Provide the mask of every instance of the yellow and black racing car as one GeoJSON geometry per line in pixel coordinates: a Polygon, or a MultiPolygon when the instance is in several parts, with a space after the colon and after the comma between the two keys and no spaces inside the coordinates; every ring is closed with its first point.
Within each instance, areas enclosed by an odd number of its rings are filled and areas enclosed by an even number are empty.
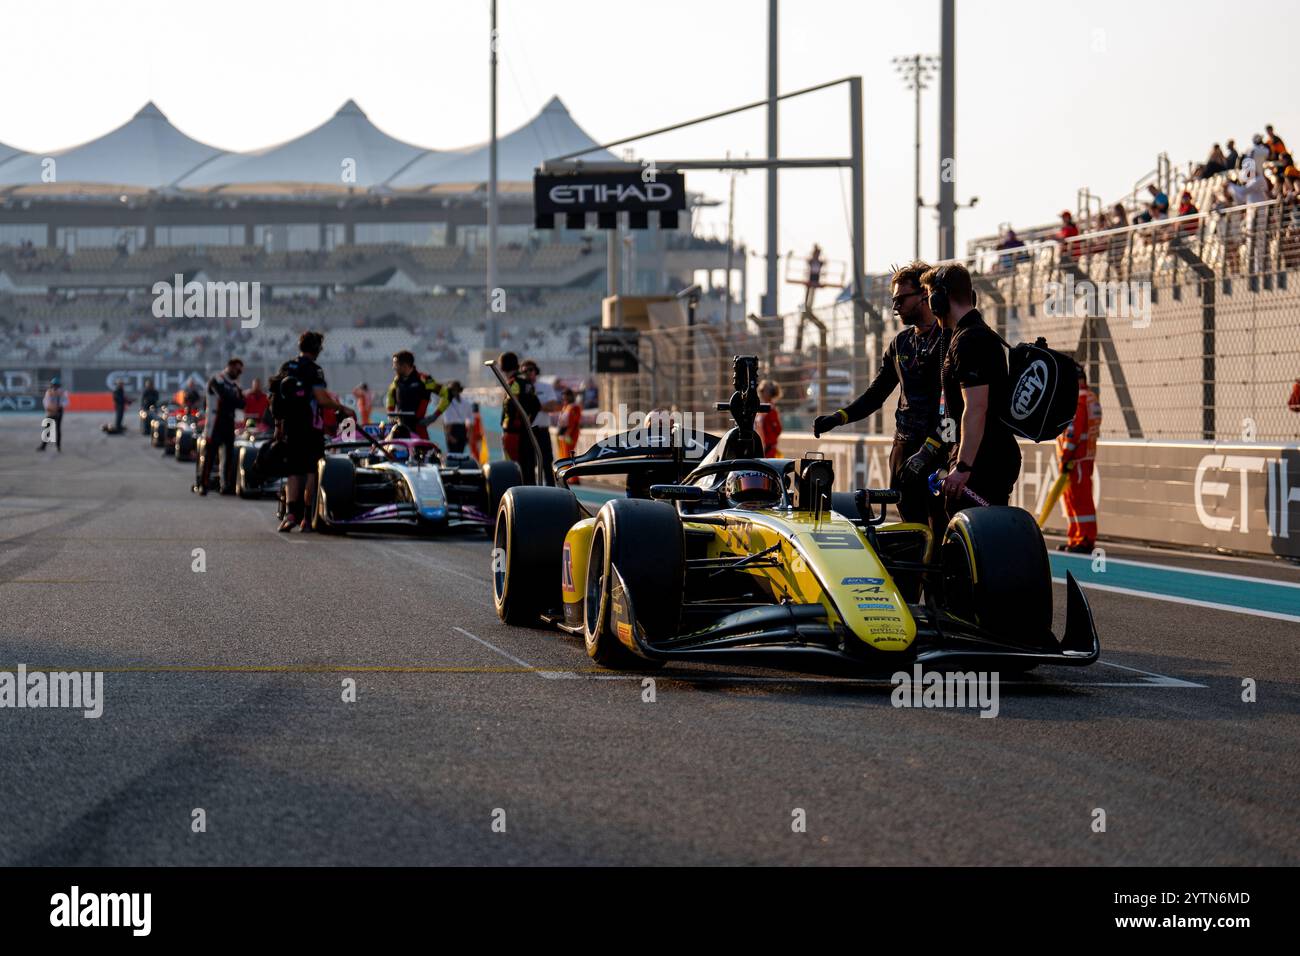
{"type": "Polygon", "coordinates": [[[497,510],[493,557],[494,604],[501,620],[511,625],[550,626],[583,637],[590,657],[610,668],[638,668],[672,659],[776,663],[792,654],[823,655],[887,670],[925,661],[1022,672],[1040,664],[1087,665],[1098,660],[1099,642],[1089,605],[1074,576],[1066,575],[1066,626],[1060,640],[1052,633],[1053,591],[1047,551],[1035,518],[1021,508],[980,507],[958,512],[936,544],[927,525],[888,521],[887,508],[899,500],[894,489],[832,493],[832,462],[812,455],[798,460],[764,458],[752,424],[758,411],[756,359],[736,357],[730,410],[735,424],[723,437],[684,433],[681,422],[609,436],[579,456],[555,462],[555,487],[514,487],[504,495],[497,510]],[[627,494],[589,510],[566,485],[573,477],[626,476],[627,494]]]}

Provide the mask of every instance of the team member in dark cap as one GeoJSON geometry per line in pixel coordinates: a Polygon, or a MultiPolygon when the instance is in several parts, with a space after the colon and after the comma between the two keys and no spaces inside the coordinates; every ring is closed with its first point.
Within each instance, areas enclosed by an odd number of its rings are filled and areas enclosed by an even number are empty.
{"type": "Polygon", "coordinates": [[[814,421],[816,437],[843,424],[863,420],[878,410],[897,387],[901,392],[895,416],[896,426],[890,457],[890,485],[902,493],[898,511],[904,520],[929,524],[937,536],[946,522],[943,506],[927,489],[925,463],[938,460],[939,440],[936,436],[940,419],[940,372],[944,354],[945,331],[930,310],[919,280],[930,267],[919,260],[895,271],[891,284],[893,310],[905,327],[888,345],[876,377],[864,393],[848,406],[814,421]],[[916,456],[918,462],[909,470],[906,464],[916,456]]]}
{"type": "Polygon", "coordinates": [[[1020,472],[1021,454],[1013,432],[1000,418],[1000,412],[1009,406],[1010,385],[1006,353],[1002,340],[985,322],[975,305],[970,273],[958,263],[928,270],[920,279],[930,308],[950,335],[942,370],[945,416],[956,425],[956,439],[949,448],[948,471],[942,490],[950,516],[974,503],[965,493],[969,490],[991,505],[1006,505],[1020,472]]]}
{"type": "Polygon", "coordinates": [[[315,502],[317,463],[324,453],[325,436],[321,409],[331,408],[344,417],[355,417],[353,410],[337,401],[327,390],[324,374],[317,361],[323,346],[323,333],[307,330],[299,338],[300,354],[282,365],[271,381],[272,411],[275,422],[275,438],[287,444],[289,475],[286,482],[287,513],[278,530],[285,533],[300,525],[303,532],[311,530],[310,506],[315,502]]]}
{"type": "MultiPolygon", "coordinates": [[[[224,462],[234,455],[235,421],[238,409],[245,407],[244,395],[238,384],[238,379],[244,369],[242,360],[232,357],[223,371],[213,376],[207,384],[207,411],[204,429],[206,440],[200,468],[200,480],[193,490],[202,495],[206,495],[213,464],[221,455],[224,462]]],[[[234,494],[234,487],[225,487],[223,480],[222,494],[234,494]]]]}

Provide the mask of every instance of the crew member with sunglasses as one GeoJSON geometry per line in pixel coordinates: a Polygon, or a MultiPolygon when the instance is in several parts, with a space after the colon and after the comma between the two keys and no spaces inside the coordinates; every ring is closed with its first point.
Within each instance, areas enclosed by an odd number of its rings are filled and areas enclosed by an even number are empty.
{"type": "Polygon", "coordinates": [[[927,454],[938,449],[930,449],[926,440],[937,433],[941,415],[941,370],[946,344],[945,331],[931,312],[919,279],[930,267],[919,260],[895,271],[891,281],[893,311],[905,327],[886,348],[879,371],[866,391],[848,406],[814,421],[815,437],[847,423],[863,420],[881,408],[896,388],[901,388],[896,414],[896,429],[890,456],[890,486],[902,492],[898,510],[903,520],[929,524],[936,537],[947,524],[942,502],[929,492],[926,482],[927,454]],[[914,458],[913,467],[906,466],[914,458]]]}

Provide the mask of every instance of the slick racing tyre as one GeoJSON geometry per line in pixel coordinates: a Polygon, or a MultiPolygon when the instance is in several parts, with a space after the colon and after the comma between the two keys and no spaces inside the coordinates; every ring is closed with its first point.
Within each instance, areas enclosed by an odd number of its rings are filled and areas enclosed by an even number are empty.
{"type": "Polygon", "coordinates": [[[197,458],[197,439],[191,431],[182,431],[177,434],[175,442],[175,454],[176,460],[181,461],[191,460],[191,456],[197,458]]]}
{"type": "Polygon", "coordinates": [[[320,459],[318,466],[318,479],[313,524],[314,530],[327,533],[338,533],[341,529],[334,519],[348,518],[353,514],[355,505],[355,466],[351,460],[342,455],[328,455],[320,459]]]}
{"type": "Polygon", "coordinates": [[[542,614],[562,608],[563,547],[568,530],[583,517],[576,496],[563,488],[520,486],[507,490],[502,497],[496,516],[492,557],[494,604],[499,618],[508,625],[534,626],[542,614]]]}
{"type": "MultiPolygon", "coordinates": [[[[487,495],[488,515],[497,515],[501,499],[509,489],[523,484],[521,471],[517,463],[507,460],[489,462],[484,468],[484,473],[487,495]]],[[[492,526],[488,526],[487,531],[490,537],[494,534],[492,526]]]]}
{"type": "Polygon", "coordinates": [[[236,469],[235,486],[236,493],[240,498],[249,499],[257,496],[256,486],[252,478],[252,471],[257,455],[257,446],[245,446],[238,449],[238,460],[236,469]]]}
{"type": "Polygon", "coordinates": [[[988,631],[999,640],[1030,650],[1051,649],[1056,645],[1051,633],[1053,600],[1050,565],[1042,534],[1033,516],[1021,508],[993,506],[967,509],[954,516],[947,527],[941,551],[944,605],[949,612],[988,631]]]}
{"type": "Polygon", "coordinates": [[[643,668],[655,665],[633,652],[618,638],[611,612],[614,568],[625,584],[635,621],[650,642],[676,636],[680,622],[685,563],[683,530],[680,517],[673,507],[665,502],[614,498],[600,509],[589,553],[584,603],[584,635],[587,652],[597,663],[609,668],[643,668]]]}

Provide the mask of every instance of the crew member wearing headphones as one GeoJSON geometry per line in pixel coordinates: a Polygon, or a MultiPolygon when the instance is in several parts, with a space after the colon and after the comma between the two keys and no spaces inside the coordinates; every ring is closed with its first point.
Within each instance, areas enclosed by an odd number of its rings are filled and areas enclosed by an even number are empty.
{"type": "Polygon", "coordinates": [[[969,272],[958,263],[932,268],[920,278],[931,310],[950,336],[941,374],[946,418],[956,425],[956,438],[947,455],[949,472],[941,487],[950,516],[974,503],[965,494],[968,489],[992,505],[1007,505],[1021,467],[1021,454],[1012,430],[1000,419],[1000,412],[1009,406],[1010,383],[1005,349],[1000,338],[985,322],[975,305],[976,299],[969,272]]]}
{"type": "Polygon", "coordinates": [[[901,390],[895,415],[896,427],[890,458],[890,486],[902,492],[898,510],[902,520],[930,524],[933,534],[940,535],[947,521],[942,502],[935,499],[926,485],[928,474],[920,464],[906,473],[905,468],[937,430],[940,422],[940,372],[945,350],[945,332],[931,311],[919,280],[931,267],[919,260],[895,271],[891,281],[893,311],[905,327],[887,346],[878,373],[864,393],[846,407],[814,420],[815,436],[851,422],[863,420],[878,410],[897,387],[901,390]]]}

